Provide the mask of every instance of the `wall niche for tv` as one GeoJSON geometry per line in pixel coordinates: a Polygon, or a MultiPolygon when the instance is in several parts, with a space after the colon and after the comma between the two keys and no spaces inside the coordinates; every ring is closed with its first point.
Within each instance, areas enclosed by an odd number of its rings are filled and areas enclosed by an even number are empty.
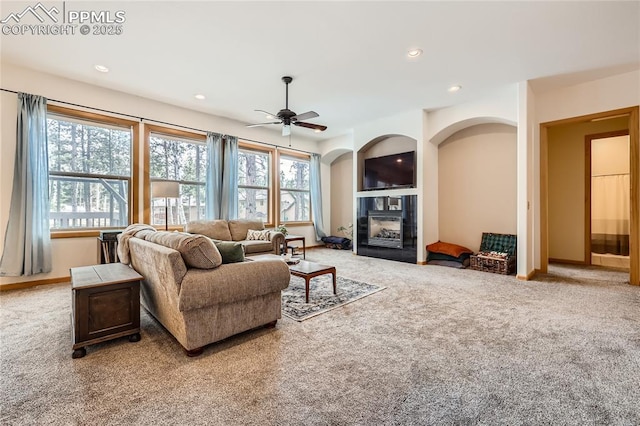
{"type": "Polygon", "coordinates": [[[410,137],[399,135],[386,135],[373,139],[358,152],[358,191],[365,191],[416,188],[416,172],[417,168],[416,155],[417,142],[410,137]]]}

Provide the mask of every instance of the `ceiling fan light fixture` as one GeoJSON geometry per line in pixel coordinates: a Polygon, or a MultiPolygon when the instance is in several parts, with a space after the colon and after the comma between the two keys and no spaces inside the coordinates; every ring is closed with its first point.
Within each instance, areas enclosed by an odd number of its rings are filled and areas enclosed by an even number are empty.
{"type": "Polygon", "coordinates": [[[282,136],[289,136],[291,133],[291,129],[290,125],[288,125],[284,124],[282,130],[282,136]]]}

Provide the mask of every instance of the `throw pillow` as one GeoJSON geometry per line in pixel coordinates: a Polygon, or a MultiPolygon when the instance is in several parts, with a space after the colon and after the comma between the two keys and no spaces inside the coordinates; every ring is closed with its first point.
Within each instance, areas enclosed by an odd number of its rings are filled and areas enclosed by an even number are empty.
{"type": "Polygon", "coordinates": [[[145,240],[171,248],[179,252],[187,266],[200,269],[214,269],[223,263],[221,255],[216,247],[209,238],[202,235],[193,235],[186,233],[176,232],[158,231],[146,235],[145,240]]]}
{"type": "Polygon", "coordinates": [[[472,254],[473,251],[463,246],[458,245],[439,241],[438,242],[427,245],[426,248],[429,252],[432,252],[446,254],[454,257],[458,257],[464,253],[472,254]]]}
{"type": "Polygon", "coordinates": [[[244,248],[242,244],[234,242],[214,242],[215,245],[220,253],[222,257],[222,263],[224,264],[240,262],[244,261],[244,248]]]}
{"type": "Polygon", "coordinates": [[[247,240],[257,240],[270,241],[270,231],[268,230],[254,230],[251,229],[247,230],[247,240]]]}

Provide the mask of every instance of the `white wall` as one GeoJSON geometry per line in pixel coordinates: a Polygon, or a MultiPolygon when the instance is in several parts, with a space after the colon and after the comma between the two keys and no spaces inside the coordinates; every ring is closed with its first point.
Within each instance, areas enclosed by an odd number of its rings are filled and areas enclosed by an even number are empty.
{"type": "MultiPolygon", "coordinates": [[[[247,129],[243,123],[221,117],[182,108],[136,96],[54,76],[36,71],[2,63],[0,67],[2,78],[2,88],[45,96],[50,99],[51,105],[56,100],[102,109],[168,123],[222,133],[287,147],[290,141],[281,137],[278,132],[265,130],[261,128],[247,129]]],[[[0,143],[0,241],[4,241],[9,213],[15,151],[17,106],[17,95],[0,91],[0,118],[1,122],[0,143]]],[[[30,277],[0,277],[0,285],[29,281],[68,277],[70,267],[82,266],[97,263],[97,247],[96,238],[74,238],[72,239],[54,239],[52,243],[53,251],[53,272],[46,274],[41,274],[30,277]]],[[[291,147],[311,152],[318,152],[318,144],[314,141],[306,140],[294,134],[291,147]]],[[[308,246],[315,244],[315,234],[312,226],[292,227],[291,232],[306,237],[308,246]]],[[[330,209],[329,190],[323,194],[323,207],[328,221],[330,209]]],[[[329,167],[323,166],[323,188],[330,188],[329,167]]],[[[6,246],[10,247],[12,242],[7,242],[6,246]]],[[[1,250],[6,249],[4,242],[1,250]]]]}
{"type": "Polygon", "coordinates": [[[630,139],[628,135],[623,136],[613,137],[592,140],[591,148],[592,166],[591,172],[592,176],[596,176],[616,174],[630,174],[630,139]]]}
{"type": "Polygon", "coordinates": [[[353,179],[353,152],[348,152],[337,158],[331,165],[331,188],[330,192],[331,206],[331,224],[330,235],[344,236],[336,230],[340,226],[346,226],[352,222],[354,208],[353,179]]]}
{"type": "Polygon", "coordinates": [[[536,93],[536,103],[535,107],[537,122],[543,123],[567,118],[580,116],[634,106],[640,104],[640,70],[621,74],[552,91],[536,93]]]}
{"type": "Polygon", "coordinates": [[[439,234],[440,240],[465,246],[475,251],[479,250],[482,233],[489,232],[515,234],[517,230],[516,222],[517,172],[516,168],[517,150],[517,133],[515,127],[502,124],[481,124],[462,130],[452,135],[438,146],[439,234]]]}

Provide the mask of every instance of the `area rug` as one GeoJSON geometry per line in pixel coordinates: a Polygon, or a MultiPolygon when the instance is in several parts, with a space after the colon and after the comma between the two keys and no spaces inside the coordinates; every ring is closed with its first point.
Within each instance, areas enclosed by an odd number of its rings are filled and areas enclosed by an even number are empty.
{"type": "Polygon", "coordinates": [[[309,303],[305,303],[305,280],[292,275],[289,287],[282,292],[282,313],[292,319],[300,322],[378,292],[387,288],[337,276],[337,294],[333,295],[332,275],[328,274],[313,278],[310,282],[309,303]]]}

